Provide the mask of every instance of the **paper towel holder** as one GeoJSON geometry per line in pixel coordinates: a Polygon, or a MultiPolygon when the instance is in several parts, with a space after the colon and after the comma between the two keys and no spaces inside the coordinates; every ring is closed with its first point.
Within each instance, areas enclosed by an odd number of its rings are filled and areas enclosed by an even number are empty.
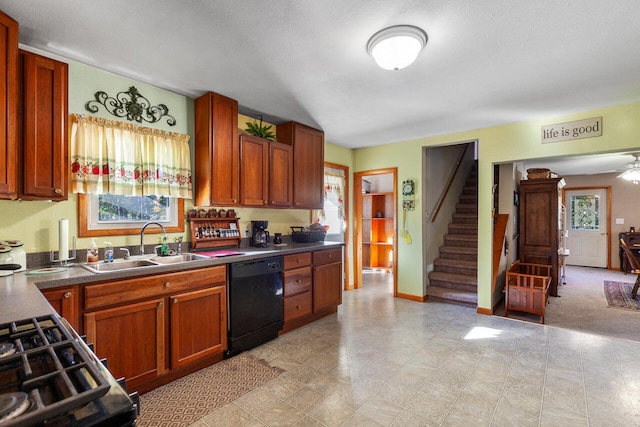
{"type": "Polygon", "coordinates": [[[63,260],[55,258],[55,251],[51,250],[50,253],[50,262],[53,264],[60,263],[60,266],[64,267],[68,267],[72,265],[68,262],[74,260],[75,260],[77,255],[76,248],[76,238],[74,235],[72,238],[72,248],[71,253],[69,258],[63,260]]]}

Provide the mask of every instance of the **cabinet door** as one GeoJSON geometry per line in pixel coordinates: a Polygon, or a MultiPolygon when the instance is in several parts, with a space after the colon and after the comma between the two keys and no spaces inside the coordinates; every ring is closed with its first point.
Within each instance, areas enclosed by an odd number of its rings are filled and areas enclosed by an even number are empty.
{"type": "Polygon", "coordinates": [[[293,198],[293,151],[291,146],[277,142],[270,142],[269,191],[269,205],[276,207],[291,207],[293,198]]]}
{"type": "Polygon", "coordinates": [[[23,63],[23,127],[22,131],[23,149],[23,184],[21,197],[26,200],[67,200],[68,178],[68,143],[67,121],[68,109],[68,68],[67,64],[25,51],[20,52],[23,63]]]}
{"type": "Polygon", "coordinates": [[[210,92],[195,100],[195,189],[194,206],[210,206],[214,205],[231,206],[237,205],[239,200],[239,146],[237,117],[238,113],[238,104],[235,100],[210,92]]]}
{"type": "Polygon", "coordinates": [[[16,166],[18,157],[17,150],[17,123],[18,117],[17,113],[18,91],[17,67],[18,57],[18,23],[8,16],[0,12],[0,199],[11,199],[17,197],[17,170],[16,166]]]}
{"type": "Polygon", "coordinates": [[[95,353],[101,358],[107,358],[109,370],[116,378],[125,377],[128,387],[132,390],[141,383],[163,374],[165,370],[165,303],[163,297],[149,301],[88,313],[84,317],[87,341],[94,344],[95,353]]]}
{"type": "Polygon", "coordinates": [[[80,332],[81,330],[79,323],[79,303],[77,289],[74,287],[63,287],[61,288],[44,289],[40,291],[43,295],[58,314],[66,319],[76,331],[80,332]]]}
{"type": "Polygon", "coordinates": [[[257,137],[246,135],[241,135],[240,140],[240,204],[244,206],[266,206],[268,197],[269,161],[269,141],[257,137]]]}
{"type": "Polygon", "coordinates": [[[313,268],[313,312],[316,313],[325,309],[341,304],[342,274],[342,262],[338,263],[328,264],[317,266],[313,268]]]}
{"type": "Polygon", "coordinates": [[[171,365],[172,369],[187,365],[197,360],[213,354],[220,353],[227,349],[226,285],[179,294],[170,297],[170,311],[171,365]]]}
{"type": "Polygon", "coordinates": [[[293,171],[293,207],[304,209],[322,209],[323,205],[324,170],[324,132],[293,122],[289,122],[277,127],[277,136],[280,141],[293,146],[293,160],[294,164],[293,171]]]}

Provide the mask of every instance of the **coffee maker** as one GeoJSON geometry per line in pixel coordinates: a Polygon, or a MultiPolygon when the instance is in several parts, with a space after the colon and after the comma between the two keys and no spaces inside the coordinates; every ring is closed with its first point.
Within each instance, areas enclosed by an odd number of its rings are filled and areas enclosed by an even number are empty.
{"type": "Polygon", "coordinates": [[[265,230],[268,226],[268,221],[261,220],[263,221],[251,221],[252,227],[252,235],[250,245],[256,247],[265,247],[269,246],[270,236],[269,232],[265,230]]]}

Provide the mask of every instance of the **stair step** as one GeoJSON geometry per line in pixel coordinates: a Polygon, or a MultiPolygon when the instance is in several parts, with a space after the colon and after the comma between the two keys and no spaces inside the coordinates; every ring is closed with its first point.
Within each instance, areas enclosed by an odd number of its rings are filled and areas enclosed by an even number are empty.
{"type": "Polygon", "coordinates": [[[457,273],[452,273],[433,271],[429,273],[429,280],[431,284],[438,282],[437,286],[443,286],[445,287],[470,289],[477,288],[477,275],[469,275],[457,273]]]}
{"type": "Polygon", "coordinates": [[[461,204],[477,204],[478,197],[477,194],[462,194],[459,199],[461,204]]]}
{"type": "Polygon", "coordinates": [[[477,234],[448,234],[444,236],[444,242],[446,246],[458,247],[477,248],[478,236],[477,238],[477,234]]]}
{"type": "Polygon", "coordinates": [[[477,213],[454,213],[452,216],[452,222],[455,223],[461,223],[476,224],[477,226],[478,218],[477,213]]]}
{"type": "Polygon", "coordinates": [[[464,247],[452,246],[444,245],[439,248],[440,256],[442,258],[462,260],[477,260],[477,246],[473,247],[464,247]]]}
{"type": "Polygon", "coordinates": [[[461,291],[453,289],[439,287],[437,286],[429,286],[427,289],[428,301],[431,302],[437,301],[454,304],[462,305],[470,307],[477,307],[477,293],[461,291]]]}
{"type": "Polygon", "coordinates": [[[472,204],[458,203],[456,206],[456,212],[459,213],[477,213],[477,204],[472,204]]]}
{"type": "Polygon", "coordinates": [[[477,261],[465,260],[450,259],[444,258],[439,258],[434,261],[434,271],[444,273],[462,274],[468,276],[477,276],[477,261]]]}
{"type": "Polygon", "coordinates": [[[477,235],[478,229],[477,222],[476,224],[470,223],[450,223],[448,227],[448,232],[451,234],[473,234],[477,235]]]}
{"type": "Polygon", "coordinates": [[[478,190],[477,186],[465,186],[462,191],[462,194],[465,195],[469,195],[473,194],[476,195],[478,194],[478,190]]]}

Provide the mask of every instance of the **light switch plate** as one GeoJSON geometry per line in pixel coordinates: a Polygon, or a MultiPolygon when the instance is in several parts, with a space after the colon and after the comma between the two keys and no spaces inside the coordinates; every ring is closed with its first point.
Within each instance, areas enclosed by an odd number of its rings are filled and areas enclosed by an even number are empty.
{"type": "Polygon", "coordinates": [[[624,218],[616,218],[616,222],[617,226],[618,224],[623,225],[624,223],[624,218]]]}

